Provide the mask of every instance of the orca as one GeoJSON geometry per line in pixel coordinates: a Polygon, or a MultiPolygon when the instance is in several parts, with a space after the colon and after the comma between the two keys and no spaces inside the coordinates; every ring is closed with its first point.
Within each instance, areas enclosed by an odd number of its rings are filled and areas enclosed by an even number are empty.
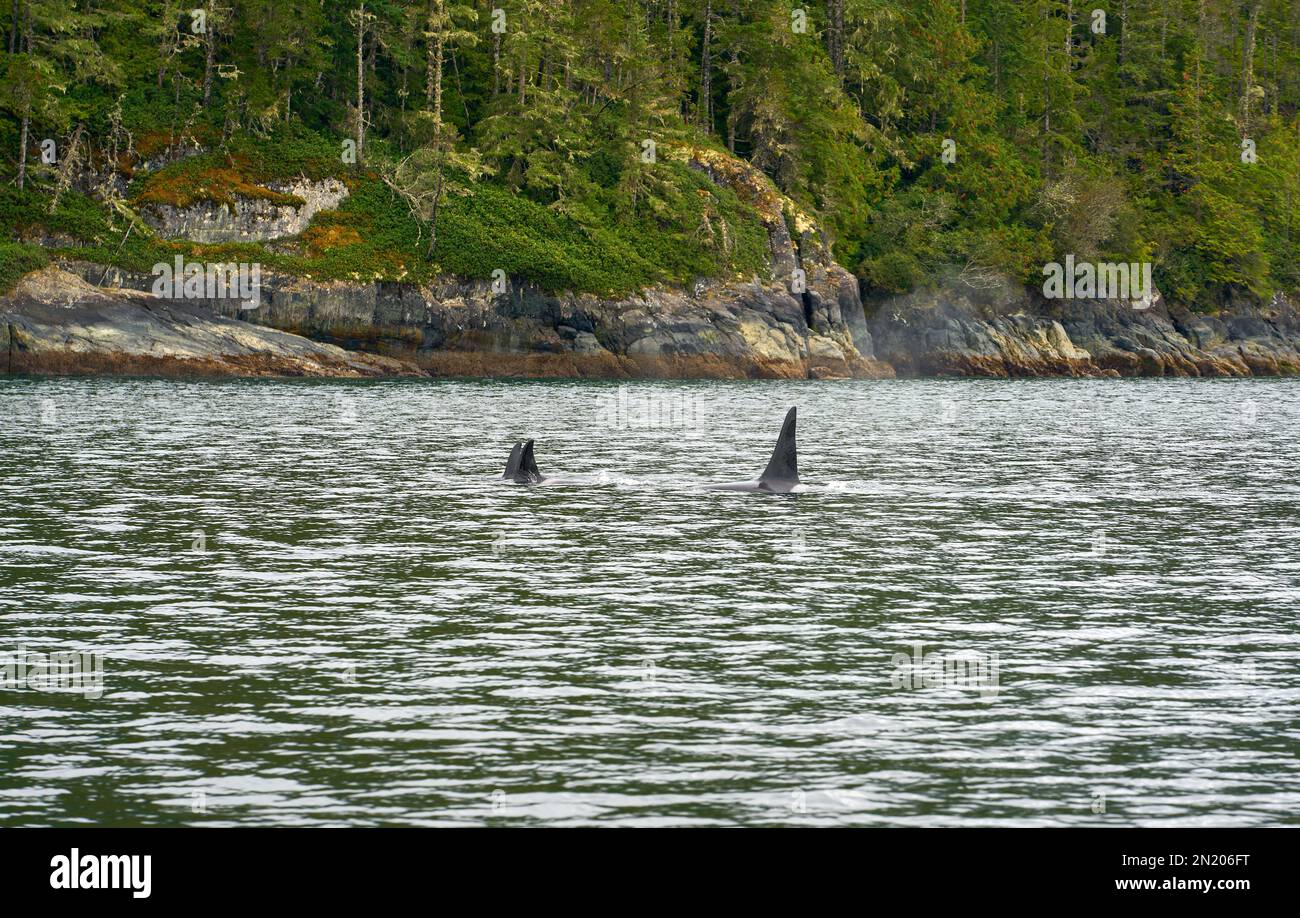
{"type": "Polygon", "coordinates": [[[510,454],[502,480],[509,481],[519,484],[535,484],[544,481],[545,477],[540,474],[536,465],[534,457],[534,441],[530,439],[525,442],[517,441],[510,454]]]}
{"type": "Polygon", "coordinates": [[[801,490],[797,469],[796,430],[796,407],[791,407],[786,416],[774,450],[766,469],[757,480],[709,485],[714,490],[757,492],[780,494],[794,493],[801,490]]]}

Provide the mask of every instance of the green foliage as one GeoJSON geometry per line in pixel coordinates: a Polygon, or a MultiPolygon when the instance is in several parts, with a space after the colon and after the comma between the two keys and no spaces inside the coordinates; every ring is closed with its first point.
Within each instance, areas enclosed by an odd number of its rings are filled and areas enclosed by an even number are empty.
{"type": "Polygon", "coordinates": [[[173,252],[154,239],[138,218],[116,212],[106,205],[83,194],[70,192],[62,196],[58,207],[51,214],[49,194],[31,189],[0,188],[0,229],[4,234],[23,241],[34,242],[39,240],[48,251],[60,256],[119,266],[130,271],[145,273],[157,262],[171,259],[173,252]]]}
{"type": "Polygon", "coordinates": [[[31,271],[37,270],[47,265],[49,261],[48,254],[40,247],[26,244],[3,242],[0,246],[0,296],[10,292],[22,276],[31,271]]]}
{"type": "MultiPolygon", "coordinates": [[[[984,278],[1002,272],[1037,283],[1044,260],[1154,260],[1157,282],[1171,299],[1204,309],[1300,288],[1296,243],[1300,166],[1300,7],[1288,0],[1131,0],[1106,6],[1106,29],[1095,29],[1092,6],[1058,0],[672,0],[507,0],[503,32],[493,30],[495,7],[463,0],[365,1],[315,0],[99,0],[26,0],[0,6],[0,34],[17,46],[0,64],[0,181],[16,186],[20,138],[27,127],[24,182],[46,189],[54,171],[35,156],[40,141],[85,128],[87,164],[130,171],[198,144],[205,153],[137,178],[127,194],[139,204],[260,197],[287,203],[269,185],[299,176],[344,178],[354,195],[337,213],[319,215],[298,246],[265,251],[265,261],[323,276],[417,278],[441,269],[482,277],[498,267],[545,287],[603,291],[764,269],[766,245],[757,216],[733,197],[678,164],[642,160],[646,141],[728,150],[758,167],[829,232],[837,258],[874,289],[899,292],[950,274],[984,278]],[[359,164],[342,162],[344,140],[364,140],[359,164]],[[192,7],[208,12],[207,32],[190,30],[192,7]],[[1245,140],[1256,146],[1258,162],[1241,162],[1245,140]]],[[[85,208],[77,249],[90,257],[138,264],[164,246],[128,226],[126,214],[69,197],[47,224],[85,208]]],[[[11,212],[4,221],[15,228],[41,220],[11,212]]]]}
{"type": "Polygon", "coordinates": [[[233,208],[237,199],[262,199],[278,205],[302,205],[303,199],[265,187],[252,177],[258,173],[246,157],[217,154],[204,154],[173,163],[136,181],[131,188],[132,200],[141,205],[166,205],[185,209],[204,201],[233,208]]]}
{"type": "Polygon", "coordinates": [[[285,182],[302,177],[315,180],[331,177],[345,177],[350,174],[335,148],[324,138],[298,128],[278,130],[266,138],[240,136],[225,144],[223,150],[186,157],[138,178],[130,185],[127,196],[141,204],[165,204],[185,208],[197,202],[206,201],[231,206],[236,197],[268,200],[277,204],[302,204],[301,199],[267,188],[268,183],[285,182]]]}
{"type": "Polygon", "coordinates": [[[755,213],[730,193],[716,189],[708,197],[692,193],[708,181],[687,170],[669,164],[692,189],[675,195],[662,216],[618,224],[610,215],[589,214],[588,224],[494,183],[479,183],[464,193],[449,195],[443,205],[432,262],[427,259],[428,224],[412,215],[396,194],[375,179],[362,180],[337,211],[318,214],[303,236],[333,243],[299,258],[278,264],[320,278],[371,278],[427,280],[442,272],[469,278],[490,279],[496,269],[550,291],[569,290],[619,295],[659,282],[688,283],[698,276],[761,273],[766,265],[766,235],[755,213]],[[699,240],[708,216],[715,236],[729,239],[728,245],[699,240]]]}
{"type": "Polygon", "coordinates": [[[338,210],[317,214],[306,234],[309,239],[323,229],[331,229],[342,244],[322,246],[295,259],[278,261],[279,265],[319,279],[345,279],[426,280],[434,276],[424,256],[428,232],[389,189],[376,179],[368,178],[360,181],[338,210]],[[351,229],[352,233],[340,233],[339,229],[351,229]]]}
{"type": "Polygon", "coordinates": [[[683,191],[663,200],[661,213],[632,222],[587,224],[500,187],[481,185],[471,194],[449,199],[441,227],[436,257],[441,268],[457,275],[486,278],[497,268],[552,290],[570,289],[620,295],[657,282],[689,283],[694,277],[760,273],[765,268],[766,235],[755,214],[727,191],[706,197],[683,191]],[[730,240],[728,249],[720,240],[725,236],[730,240]]]}
{"type": "Polygon", "coordinates": [[[430,281],[441,272],[488,280],[496,269],[552,292],[571,290],[621,296],[658,282],[688,284],[697,277],[762,274],[766,269],[767,235],[753,210],[694,171],[664,163],[686,187],[665,199],[660,215],[619,223],[611,214],[588,213],[589,224],[496,185],[482,182],[469,192],[450,196],[444,206],[434,260],[427,258],[428,224],[413,216],[397,195],[374,176],[356,179],[352,192],[337,210],[318,212],[295,246],[242,243],[203,244],[155,239],[138,223],[129,233],[130,222],[87,196],[70,192],[53,214],[47,214],[48,196],[35,191],[0,190],[0,224],[19,238],[44,238],[56,254],[148,273],[156,262],[170,262],[177,255],[209,261],[245,261],[317,279],[430,281]]]}

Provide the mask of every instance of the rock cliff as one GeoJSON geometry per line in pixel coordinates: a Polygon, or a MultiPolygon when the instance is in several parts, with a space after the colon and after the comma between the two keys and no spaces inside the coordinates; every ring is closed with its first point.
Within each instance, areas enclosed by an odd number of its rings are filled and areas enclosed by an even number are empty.
{"type": "Polygon", "coordinates": [[[1239,305],[1219,316],[1199,315],[1167,304],[1160,295],[1140,307],[1123,300],[1044,300],[1034,291],[1005,280],[978,291],[955,280],[927,290],[867,303],[875,357],[890,364],[899,375],[1010,376],[1229,376],[1300,374],[1300,313],[1288,299],[1279,296],[1265,309],[1239,305]]]}
{"type": "Polygon", "coordinates": [[[0,363],[7,373],[214,376],[304,376],[365,377],[414,374],[415,368],[384,356],[355,353],[284,332],[213,314],[208,308],[187,303],[167,303],[133,291],[99,289],[72,274],[52,267],[27,275],[10,295],[0,301],[0,363]]]}
{"type": "MultiPolygon", "coordinates": [[[[0,351],[10,372],[131,372],[203,374],[379,375],[386,374],[752,378],[888,377],[896,375],[1013,376],[1229,376],[1300,373],[1300,310],[1283,296],[1262,309],[1241,305],[1216,316],[1192,314],[1155,297],[1153,301],[1049,300],[1005,278],[971,287],[957,274],[911,294],[862,301],[856,279],[836,263],[817,224],[750,165],[713,150],[677,147],[666,152],[752,204],[769,236],[769,270],[764,277],[699,279],[690,289],[659,286],[613,300],[583,293],[548,293],[513,278],[504,284],[447,277],[430,284],[315,280],[263,270],[259,308],[243,309],[238,299],[154,298],[152,277],[74,260],[27,278],[14,293],[0,299],[0,351]]],[[[301,232],[316,212],[336,206],[348,192],[343,182],[299,180],[273,189],[279,198],[239,200],[234,207],[201,203],[188,208],[149,206],[142,211],[159,235],[202,242],[274,240],[301,232]]]]}
{"type": "Polygon", "coordinates": [[[211,202],[204,202],[184,208],[163,204],[146,204],[140,210],[142,218],[162,238],[181,238],[202,243],[241,241],[264,241],[300,234],[316,213],[336,207],[349,194],[346,185],[337,179],[314,181],[301,179],[293,182],[268,184],[268,189],[289,202],[281,203],[265,198],[238,197],[232,206],[211,202]]]}

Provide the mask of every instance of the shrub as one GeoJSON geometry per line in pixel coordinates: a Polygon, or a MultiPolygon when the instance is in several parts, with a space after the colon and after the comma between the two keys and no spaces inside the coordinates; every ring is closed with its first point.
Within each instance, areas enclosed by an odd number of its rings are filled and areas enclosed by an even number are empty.
{"type": "Polygon", "coordinates": [[[29,272],[45,267],[49,262],[48,256],[44,250],[37,246],[20,243],[6,243],[0,243],[0,294],[8,294],[23,276],[29,272]]]}

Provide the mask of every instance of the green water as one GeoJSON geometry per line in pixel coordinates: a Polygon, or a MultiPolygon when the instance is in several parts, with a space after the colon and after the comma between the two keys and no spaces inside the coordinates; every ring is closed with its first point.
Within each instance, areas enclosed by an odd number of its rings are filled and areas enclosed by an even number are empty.
{"type": "Polygon", "coordinates": [[[559,382],[178,382],[0,379],[0,652],[100,654],[100,690],[54,691],[35,680],[0,687],[0,825],[228,825],[1264,825],[1300,823],[1300,565],[1296,438],[1300,390],[1288,381],[931,381],[629,384],[559,382]],[[788,405],[799,405],[800,472],[811,490],[794,498],[707,491],[704,484],[758,475],[788,405]],[[538,466],[555,481],[532,489],[495,482],[516,436],[536,437],[538,466]],[[924,667],[912,674],[901,660],[919,644],[924,667]]]}

